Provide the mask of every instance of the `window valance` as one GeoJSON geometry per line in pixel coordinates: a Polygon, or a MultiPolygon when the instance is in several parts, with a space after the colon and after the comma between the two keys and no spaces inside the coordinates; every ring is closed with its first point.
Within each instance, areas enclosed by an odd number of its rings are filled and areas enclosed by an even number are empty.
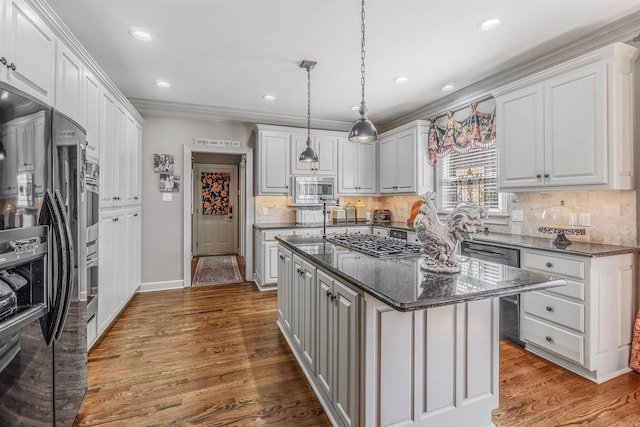
{"type": "Polygon", "coordinates": [[[459,153],[463,154],[468,152],[475,148],[486,149],[495,147],[496,128],[495,119],[495,111],[492,113],[485,113],[477,111],[478,103],[474,101],[470,106],[470,115],[461,121],[454,120],[454,112],[450,111],[446,114],[447,120],[446,127],[437,124],[437,118],[432,119],[429,133],[428,146],[430,154],[430,164],[434,166],[438,158],[442,158],[452,153],[459,153]]]}

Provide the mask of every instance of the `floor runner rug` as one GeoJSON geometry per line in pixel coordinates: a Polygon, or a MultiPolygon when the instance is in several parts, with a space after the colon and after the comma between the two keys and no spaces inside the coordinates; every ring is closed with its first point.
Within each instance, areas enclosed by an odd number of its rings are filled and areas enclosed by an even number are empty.
{"type": "Polygon", "coordinates": [[[206,257],[201,257],[198,261],[195,272],[192,286],[197,286],[221,284],[241,283],[243,280],[235,256],[210,256],[206,257]]]}

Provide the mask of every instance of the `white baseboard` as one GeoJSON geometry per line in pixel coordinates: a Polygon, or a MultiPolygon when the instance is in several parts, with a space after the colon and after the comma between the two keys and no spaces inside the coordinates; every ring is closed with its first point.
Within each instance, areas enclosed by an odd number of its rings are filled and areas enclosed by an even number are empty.
{"type": "Polygon", "coordinates": [[[184,280],[173,280],[175,281],[154,282],[142,283],[139,288],[138,292],[147,292],[164,290],[173,289],[184,288],[184,280]]]}

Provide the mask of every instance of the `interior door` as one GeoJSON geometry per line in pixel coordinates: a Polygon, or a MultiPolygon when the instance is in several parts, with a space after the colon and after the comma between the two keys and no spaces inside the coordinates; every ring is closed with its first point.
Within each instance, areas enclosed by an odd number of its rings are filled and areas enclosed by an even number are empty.
{"type": "Polygon", "coordinates": [[[194,164],[194,236],[193,240],[194,246],[193,251],[194,255],[230,254],[237,252],[238,227],[237,225],[238,171],[236,165],[218,165],[194,164]]]}

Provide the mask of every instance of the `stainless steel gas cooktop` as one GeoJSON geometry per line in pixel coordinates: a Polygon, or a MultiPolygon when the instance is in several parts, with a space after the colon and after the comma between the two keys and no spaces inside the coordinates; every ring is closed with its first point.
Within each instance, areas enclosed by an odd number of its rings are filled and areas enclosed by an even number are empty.
{"type": "Polygon", "coordinates": [[[420,252],[421,246],[406,242],[406,240],[396,239],[374,235],[354,234],[344,234],[342,235],[332,235],[327,237],[327,241],[369,255],[381,258],[396,258],[420,256],[420,252]]]}

